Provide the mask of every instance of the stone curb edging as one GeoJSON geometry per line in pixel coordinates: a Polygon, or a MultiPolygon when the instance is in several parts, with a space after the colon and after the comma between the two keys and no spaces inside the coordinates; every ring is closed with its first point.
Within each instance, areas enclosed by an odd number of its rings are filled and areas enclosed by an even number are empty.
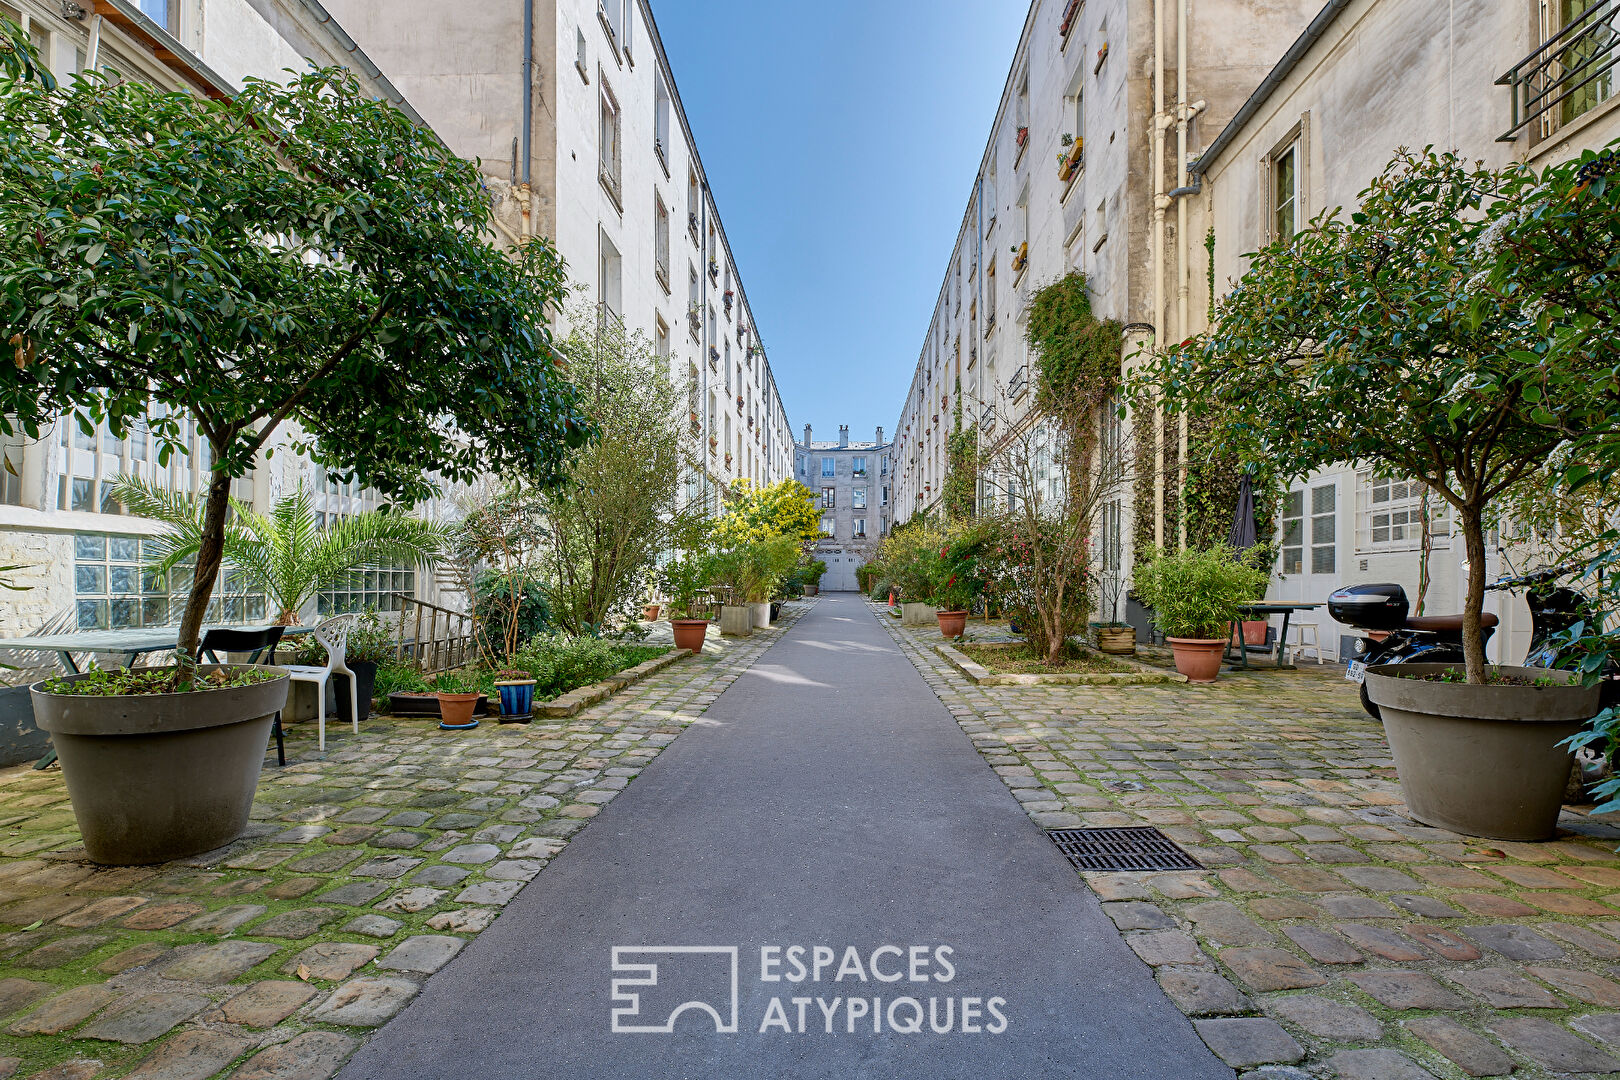
{"type": "Polygon", "coordinates": [[[1017,673],[1003,674],[993,673],[947,643],[933,646],[949,663],[977,685],[993,686],[1090,685],[1155,685],[1187,683],[1186,676],[1113,656],[1108,658],[1138,669],[1127,673],[1017,673]]]}
{"type": "Polygon", "coordinates": [[[587,708],[693,654],[691,650],[673,649],[667,653],[622,671],[598,683],[574,689],[536,707],[536,711],[548,718],[569,718],[587,708]]]}

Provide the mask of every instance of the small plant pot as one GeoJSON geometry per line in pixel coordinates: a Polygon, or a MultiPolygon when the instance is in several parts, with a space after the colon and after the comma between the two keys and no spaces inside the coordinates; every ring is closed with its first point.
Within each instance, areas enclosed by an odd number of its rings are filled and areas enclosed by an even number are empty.
{"type": "Polygon", "coordinates": [[[721,611],[720,625],[722,636],[745,637],[750,636],[754,627],[754,613],[751,605],[722,605],[721,611]]]}
{"type": "MultiPolygon", "coordinates": [[[[280,678],[240,687],[171,694],[100,696],[47,693],[43,681],[30,686],[38,726],[51,734],[88,857],[102,865],[148,865],[218,849],[238,838],[246,827],[275,715],[286,703],[289,681],[284,672],[280,678]]],[[[200,672],[216,670],[215,665],[202,665],[200,672]]]]}
{"type": "Polygon", "coordinates": [[[644,621],[652,622],[658,620],[661,608],[659,604],[654,603],[645,605],[644,610],[644,621]]]}
{"type": "Polygon", "coordinates": [[[1496,667],[1494,671],[1531,680],[1549,678],[1562,686],[1474,685],[1421,679],[1459,667],[1452,664],[1404,664],[1369,666],[1365,683],[1369,698],[1377,705],[1394,757],[1404,799],[1415,820],[1470,836],[1523,841],[1543,840],[1553,837],[1571,767],[1571,752],[1559,742],[1580,730],[1600,709],[1600,686],[1580,686],[1577,673],[1536,668],[1496,667]]]}
{"type": "Polygon", "coordinates": [[[771,623],[775,623],[780,617],[782,602],[778,601],[772,601],[769,606],[769,618],[771,623]]]}
{"type": "Polygon", "coordinates": [[[463,729],[477,726],[478,721],[473,717],[482,695],[475,693],[436,693],[435,696],[438,702],[441,720],[440,727],[448,729],[463,729]]]}
{"type": "Polygon", "coordinates": [[[965,609],[954,611],[936,611],[936,618],[941,634],[948,639],[953,639],[961,636],[965,631],[968,613],[965,609]]]}
{"type": "Polygon", "coordinates": [[[1097,628],[1099,651],[1112,655],[1133,655],[1136,650],[1136,633],[1133,627],[1120,627],[1102,626],[1097,628]]]}
{"type": "Polygon", "coordinates": [[[1218,677],[1225,647],[1227,643],[1225,639],[1180,638],[1167,636],[1166,640],[1172,645],[1175,666],[1178,672],[1186,676],[1191,683],[1206,684],[1214,683],[1218,677]]]}
{"type": "Polygon", "coordinates": [[[702,651],[709,624],[707,620],[693,619],[673,619],[672,624],[675,647],[688,650],[696,654],[702,651]]]}
{"type": "Polygon", "coordinates": [[[499,723],[529,723],[532,719],[532,707],[536,680],[500,680],[495,683],[498,691],[500,704],[499,723]]]}

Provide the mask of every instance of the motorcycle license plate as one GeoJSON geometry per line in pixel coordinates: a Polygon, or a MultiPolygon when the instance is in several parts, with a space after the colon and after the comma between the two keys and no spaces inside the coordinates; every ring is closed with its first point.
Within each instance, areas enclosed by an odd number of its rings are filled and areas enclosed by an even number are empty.
{"type": "Polygon", "coordinates": [[[1364,682],[1366,670],[1366,663],[1359,661],[1351,661],[1348,666],[1347,672],[1345,678],[1350,681],[1360,684],[1364,682]]]}

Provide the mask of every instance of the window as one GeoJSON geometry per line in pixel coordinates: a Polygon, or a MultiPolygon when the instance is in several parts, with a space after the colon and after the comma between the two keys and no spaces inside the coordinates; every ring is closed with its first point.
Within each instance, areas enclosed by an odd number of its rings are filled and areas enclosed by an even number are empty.
{"type": "Polygon", "coordinates": [[[821,490],[821,509],[836,509],[836,487],[823,487],[821,490]]]}
{"type": "Polygon", "coordinates": [[[22,483],[22,474],[24,462],[24,444],[22,438],[18,436],[7,439],[4,444],[0,444],[0,503],[7,505],[22,505],[23,500],[22,483]]]}
{"type": "Polygon", "coordinates": [[[890,456],[886,454],[882,456],[880,463],[880,473],[883,475],[888,475],[890,456]]]}
{"type": "Polygon", "coordinates": [[[985,331],[987,338],[995,326],[996,318],[996,259],[992,257],[986,269],[985,285],[986,295],[985,331]]]}
{"type": "Polygon", "coordinates": [[[823,537],[829,539],[836,539],[836,529],[835,518],[830,515],[824,515],[821,519],[820,526],[820,530],[823,537]]]}
{"type": "Polygon", "coordinates": [[[851,505],[853,509],[866,509],[867,505],[867,489],[864,487],[856,487],[852,489],[852,496],[851,505]]]}
{"type": "Polygon", "coordinates": [[[655,151],[668,177],[670,167],[670,133],[671,99],[663,77],[660,73],[655,85],[655,151]]]}
{"type": "Polygon", "coordinates": [[[852,460],[852,475],[859,476],[865,476],[867,471],[865,456],[855,456],[852,460]]]}
{"type": "Polygon", "coordinates": [[[883,485],[881,488],[880,505],[887,505],[889,501],[889,495],[890,489],[888,485],[883,485]]]}
{"type": "Polygon", "coordinates": [[[598,7],[598,14],[604,26],[608,32],[608,36],[615,49],[619,48],[623,37],[623,0],[599,0],[598,7]]]}
{"type": "Polygon", "coordinates": [[[622,318],[622,260],[619,252],[606,233],[599,229],[599,257],[598,298],[602,317],[622,318]]]}
{"type": "Polygon", "coordinates": [[[584,83],[589,84],[587,45],[585,34],[582,29],[576,29],[576,68],[584,83]]]}
{"type": "Polygon", "coordinates": [[[655,276],[666,294],[670,293],[669,266],[670,259],[669,246],[669,214],[661,197],[655,193],[654,237],[655,245],[655,276]]]}
{"type": "Polygon", "coordinates": [[[139,0],[140,11],[160,27],[172,33],[175,29],[173,21],[170,0],[139,0]]]}
{"type": "Polygon", "coordinates": [[[599,148],[599,176],[602,184],[609,194],[616,208],[622,209],[621,184],[621,117],[618,103],[604,78],[600,95],[599,148]]]}
{"type": "MultiPolygon", "coordinates": [[[[75,625],[79,629],[115,629],[167,625],[178,621],[190,589],[192,562],[188,559],[166,575],[146,571],[143,566],[157,557],[156,542],[151,538],[79,532],[74,538],[75,625]]],[[[209,621],[239,624],[264,621],[267,613],[263,594],[247,594],[241,574],[228,568],[222,571],[206,617],[209,621]]]]}
{"type": "Polygon", "coordinates": [[[806,469],[806,459],[804,454],[797,454],[795,457],[795,471],[801,475],[805,473],[806,469]]]}
{"type": "Polygon", "coordinates": [[[671,355],[670,331],[668,326],[661,314],[654,313],[654,329],[655,349],[658,356],[667,360],[671,355]]]}
{"type": "Polygon", "coordinates": [[[689,172],[688,199],[688,231],[694,244],[699,243],[700,193],[699,183],[695,172],[689,172]]]}
{"type": "Polygon", "coordinates": [[[1306,514],[1307,494],[1306,489],[1297,489],[1288,493],[1284,501],[1281,570],[1282,574],[1297,574],[1303,571],[1306,547],[1310,552],[1310,572],[1314,574],[1336,574],[1336,540],[1337,536],[1336,485],[1330,483],[1312,487],[1309,492],[1309,515],[1306,514]]]}
{"type": "Polygon", "coordinates": [[[828,456],[821,458],[821,475],[824,477],[831,477],[835,475],[835,458],[828,456]]]}
{"type": "Polygon", "coordinates": [[[866,537],[866,519],[863,517],[858,517],[853,520],[852,538],[858,539],[866,537]]]}
{"type": "Polygon", "coordinates": [[[1299,208],[1299,144],[1297,140],[1273,156],[1271,164],[1272,185],[1271,189],[1272,209],[1271,219],[1272,239],[1283,239],[1291,237],[1296,233],[1299,208]]]}
{"type": "Polygon", "coordinates": [[[1358,540],[1358,549],[1415,550],[1421,548],[1424,518],[1427,514],[1431,537],[1446,538],[1450,537],[1449,505],[1418,481],[1376,477],[1366,470],[1359,475],[1362,509],[1358,540]]]}

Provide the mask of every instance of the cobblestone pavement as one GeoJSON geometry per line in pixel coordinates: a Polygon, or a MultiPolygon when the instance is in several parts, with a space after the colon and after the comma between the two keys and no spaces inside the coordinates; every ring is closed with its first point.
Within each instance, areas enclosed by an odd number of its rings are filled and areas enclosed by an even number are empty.
{"type": "Polygon", "coordinates": [[[1542,844],[1481,841],[1417,824],[1407,817],[1382,728],[1362,712],[1352,687],[1326,670],[1226,675],[1214,687],[981,687],[971,684],[925,643],[874,606],[878,616],[1036,823],[1046,828],[1151,825],[1161,829],[1210,869],[1201,873],[1089,873],[1084,876],[1129,944],[1219,1057],[1258,1078],[1342,1077],[1348,1080],[1416,1080],[1470,1076],[1549,1077],[1620,1071],[1620,828],[1566,811],[1561,839],[1542,844]]]}
{"type": "Polygon", "coordinates": [[[287,768],[267,760],[248,836],[221,851],[158,867],[107,869],[85,862],[60,772],[21,767],[0,771],[0,1078],[198,1080],[227,1073],[235,1080],[326,1080],[372,1030],[403,1009],[430,975],[454,958],[555,854],[809,607],[790,603],[777,626],[740,641],[710,639],[703,656],[686,659],[570,719],[445,733],[433,721],[372,718],[356,738],[344,724],[330,727],[327,753],[317,753],[310,724],[289,729],[287,768]]]}

